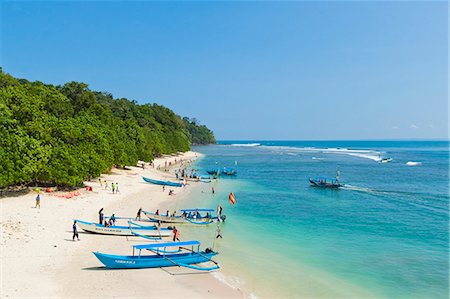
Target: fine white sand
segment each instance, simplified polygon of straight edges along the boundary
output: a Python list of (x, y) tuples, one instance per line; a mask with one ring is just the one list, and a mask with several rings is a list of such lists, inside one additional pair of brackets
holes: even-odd
[[(155, 159), (155, 168), (146, 164), (146, 169), (131, 167), (131, 170), (113, 169), (110, 174), (101, 176), (102, 182), (106, 179), (110, 187), (111, 182), (119, 183), (120, 194), (114, 194), (110, 190), (101, 189), (97, 178), (85, 184), (93, 187), (93, 191), (79, 190), (80, 195), (69, 198), (59, 197), (67, 193), (46, 193), (41, 190), (41, 209), (35, 208), (36, 191), (25, 195), (0, 198), (1, 220), (0, 298), (35, 297), (80, 297), (99, 298), (104, 297), (157, 298), (242, 298), (245, 294), (220, 282), (210, 273), (206, 273), (174, 267), (162, 269), (107, 270), (91, 252), (95, 251), (119, 254), (131, 254), (131, 245), (145, 243), (145, 240), (135, 237), (107, 236), (83, 233), (79, 227), (80, 241), (72, 241), (72, 230), (73, 218), (97, 222), (99, 208), (104, 208), (105, 217), (114, 213), (118, 216), (127, 216), (134, 217), (140, 207), (146, 210), (165, 209), (172, 206), (173, 201), (183, 201), (196, 184), (192, 182), (185, 188), (167, 188), (164, 193), (161, 186), (153, 185), (143, 182), (141, 175), (159, 179), (174, 179), (174, 175), (157, 169), (159, 165), (162, 169), (172, 161), (172, 167), (179, 167), (180, 157), (185, 161), (197, 158), (199, 154), (190, 151), (182, 155)], [(196, 228), (194, 227), (179, 227), (183, 241), (183, 230)], [(176, 196), (168, 195), (169, 189), (175, 189)], [(178, 163), (174, 164), (176, 158)]]

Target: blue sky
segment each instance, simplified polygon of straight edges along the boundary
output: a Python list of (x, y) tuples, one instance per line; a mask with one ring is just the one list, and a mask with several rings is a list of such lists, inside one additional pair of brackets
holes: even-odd
[(115, 96), (136, 100), (140, 103), (155, 102), (165, 105), (183, 116), (195, 117), (212, 129), (218, 139), (384, 139), (407, 138), (446, 138), (448, 133), (448, 105), (447, 101), (448, 67), (448, 7), (444, 2), (154, 2), (2, 2), (2, 29), (1, 64), (4, 70), (14, 76), (56, 84), (72, 81), (87, 82), (92, 90), (109, 91)]

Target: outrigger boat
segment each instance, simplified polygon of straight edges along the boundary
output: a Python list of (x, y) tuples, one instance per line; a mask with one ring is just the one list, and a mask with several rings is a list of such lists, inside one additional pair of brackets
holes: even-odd
[(79, 220), (75, 220), (80, 228), (87, 232), (99, 234), (110, 235), (128, 236), (139, 235), (154, 237), (159, 238), (171, 236), (173, 230), (169, 228), (160, 228), (156, 225), (150, 226), (144, 226), (128, 220), (128, 226), (118, 226), (120, 225), (105, 226), (101, 224)]
[(142, 177), (144, 181), (150, 183), (158, 185), (163, 185), (177, 187), (181, 187), (184, 186), (180, 183), (168, 181), (157, 180), (144, 177)]
[(328, 188), (332, 188), (337, 189), (341, 187), (342, 185), (337, 178), (315, 177), (317, 178), (312, 179), (311, 177), (309, 180), (310, 182), (313, 187)]
[(233, 176), (237, 174), (237, 171), (234, 169), (228, 168), (224, 168), (221, 172), (221, 173), (229, 176)]
[[(191, 241), (176, 242), (164, 243), (157, 243), (149, 244), (133, 245), (133, 255), (129, 256), (125, 255), (114, 255), (97, 252), (93, 252), (96, 257), (108, 268), (117, 269), (144, 268), (153, 268), (177, 266), (180, 267), (185, 267), (197, 270), (206, 271), (212, 271), (220, 268), (218, 263), (212, 260), (212, 257), (216, 256), (218, 253), (208, 248), (204, 251), (200, 251), (200, 242), (195, 240)], [(193, 266), (193, 264), (205, 263), (206, 262), (210, 262), (214, 263), (214, 266), (208, 267), (203, 267)], [(147, 250), (155, 253), (151, 255), (141, 255), (142, 250)], [(165, 250), (169, 247), (178, 247), (178, 250)], [(139, 251), (137, 255), (135, 255), (135, 250)], [(187, 248), (182, 246), (191, 246), (191, 248)], [(193, 249), (195, 245), (197, 249)]]
[[(166, 223), (187, 223), (198, 224), (202, 225), (209, 224), (220, 221), (222, 222), (225, 221), (226, 217), (225, 215), (221, 215), (220, 218), (216, 215), (214, 217), (213, 213), (216, 211), (212, 209), (203, 209), (197, 208), (199, 209), (181, 209), (182, 214), (180, 216), (176, 216), (158, 215), (155, 213), (143, 210), (142, 211), (150, 220), (154, 221), (158, 221)], [(206, 213), (207, 213), (202, 215), (199, 213)]]
[(207, 170), (206, 172), (211, 175), (219, 176), (221, 174), (221, 170), (219, 169), (216, 169), (212, 170)]
[(392, 161), (393, 161), (393, 159), (389, 157), (387, 158), (383, 158), (378, 162), (383, 163), (388, 163)]

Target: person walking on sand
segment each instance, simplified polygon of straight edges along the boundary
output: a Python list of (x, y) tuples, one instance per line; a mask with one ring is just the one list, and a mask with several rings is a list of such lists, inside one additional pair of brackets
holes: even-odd
[(104, 180), (105, 188), (105, 190), (108, 190), (108, 185), (107, 180)]
[(165, 190), (165, 185), (163, 185), (162, 190), (163, 188), (163, 193)]
[(99, 211), (99, 224), (103, 224), (104, 216), (103, 212), (103, 208), (102, 207)]
[(79, 239), (80, 241), (78, 234), (76, 223), (76, 221), (74, 221), (73, 226), (73, 241), (75, 240), (75, 236), (79, 242)]
[(116, 192), (117, 193), (115, 194), (120, 193), (118, 184), (117, 182), (115, 187), (116, 189), (115, 193)]
[(39, 207), (40, 210), (40, 195), (39, 193), (36, 197), (36, 201), (35, 208)]
[(139, 208), (138, 212), (137, 213), (136, 220), (141, 220), (141, 216), (142, 208)]
[(215, 190), (213, 186), (212, 189), (212, 194), (215, 194)]
[(216, 235), (216, 239), (221, 238), (222, 239), (223, 238), (221, 232), (219, 225), (217, 225)]
[(111, 184), (112, 190), (113, 195), (115, 192), (115, 184), (113, 181)]
[(103, 188), (101, 178), (99, 178), (100, 189), (101, 188)]
[(173, 242), (177, 241), (176, 240), (180, 241), (179, 236), (180, 234), (176, 227), (174, 225), (173, 232)]

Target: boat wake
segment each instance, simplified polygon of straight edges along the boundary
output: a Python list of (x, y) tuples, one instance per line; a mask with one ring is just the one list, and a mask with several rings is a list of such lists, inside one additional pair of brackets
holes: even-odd
[(409, 166), (418, 166), (422, 165), (422, 162), (410, 161), (406, 162), (406, 165)]
[[(340, 154), (352, 156), (362, 158), (369, 159), (378, 162), (382, 161), (382, 156), (384, 152), (372, 150), (366, 150), (342, 148), (327, 148), (305, 147), (300, 147), (278, 146), (270, 146), (262, 145), (261, 148), (266, 148), (271, 150), (277, 153), (286, 153), (291, 155), (295, 152), (311, 153), (334, 154)], [(317, 157), (313, 157), (313, 159), (318, 159)]]

